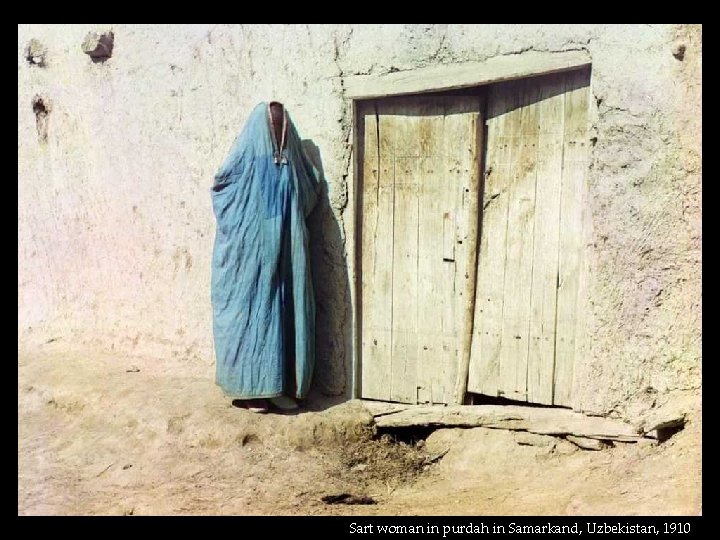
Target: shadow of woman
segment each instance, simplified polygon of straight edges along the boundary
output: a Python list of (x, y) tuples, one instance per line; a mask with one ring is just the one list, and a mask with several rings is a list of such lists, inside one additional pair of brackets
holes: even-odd
[(310, 392), (303, 407), (308, 410), (321, 410), (348, 400), (349, 379), (351, 357), (349, 345), (352, 339), (351, 326), (351, 311), (350, 280), (341, 228), (331, 206), (328, 194), (328, 185), (325, 177), (320, 150), (314, 141), (302, 140), (302, 147), (319, 172), (320, 189), (317, 204), (307, 219), (311, 272), (316, 304), (316, 363)]

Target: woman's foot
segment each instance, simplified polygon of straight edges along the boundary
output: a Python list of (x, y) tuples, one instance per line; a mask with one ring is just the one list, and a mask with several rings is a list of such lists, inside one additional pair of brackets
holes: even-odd
[(279, 409), (284, 410), (294, 410), (298, 409), (298, 405), (296, 401), (292, 398), (287, 396), (278, 396), (269, 400), (271, 404)]
[(238, 407), (243, 408), (255, 413), (265, 413), (269, 412), (270, 406), (269, 402), (265, 399), (259, 399), (239, 400), (233, 400), (233, 405)]

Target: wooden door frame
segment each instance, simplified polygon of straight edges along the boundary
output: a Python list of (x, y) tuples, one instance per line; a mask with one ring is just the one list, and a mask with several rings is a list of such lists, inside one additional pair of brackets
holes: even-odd
[(346, 378), (350, 383), (345, 390), (351, 399), (360, 399), (361, 355), (362, 348), (361, 321), (361, 252), (362, 210), (359, 205), (362, 180), (358, 175), (360, 155), (359, 150), (358, 110), (360, 102), (397, 96), (429, 93), (475, 87), (505, 81), (579, 69), (592, 65), (588, 51), (570, 51), (558, 53), (528, 51), (522, 54), (495, 57), (483, 62), (471, 62), (440, 65), (376, 75), (358, 75), (343, 77), (344, 98), (350, 100), (351, 110), (352, 148), (352, 165), (349, 170), (347, 192), (352, 232), (349, 236), (352, 252), (348, 254), (348, 260), (352, 262), (350, 271), (351, 331), (351, 358), (346, 370)]

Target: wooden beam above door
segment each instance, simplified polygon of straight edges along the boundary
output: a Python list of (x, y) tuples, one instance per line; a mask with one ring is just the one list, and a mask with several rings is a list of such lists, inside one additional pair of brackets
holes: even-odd
[(414, 69), (374, 75), (357, 75), (344, 77), (345, 97), (353, 99), (363, 99), (387, 96), (442, 91), (465, 88), (498, 82), (577, 69), (592, 64), (588, 51), (580, 51), (550, 52), (528, 51), (521, 54), (514, 54), (494, 57), (484, 61), (437, 65)]

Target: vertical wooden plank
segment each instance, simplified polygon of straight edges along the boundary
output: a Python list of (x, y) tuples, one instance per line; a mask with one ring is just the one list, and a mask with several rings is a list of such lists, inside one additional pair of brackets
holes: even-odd
[(361, 367), (362, 393), (363, 398), (390, 400), (391, 360), (392, 300), (392, 259), (390, 255), (393, 251), (393, 206), (394, 174), (392, 158), (380, 157), (394, 151), (391, 141), (386, 137), (378, 139), (379, 126), (373, 104), (373, 110), (365, 109), (362, 117), (365, 124), (362, 189), (363, 206), (362, 227), (362, 274), (361, 278), (362, 310), (362, 363)]
[(438, 195), (444, 217), (444, 223), (447, 227), (447, 239), (454, 244), (453, 259), (439, 261), (437, 277), (441, 284), (444, 300), (441, 306), (440, 319), (441, 336), (439, 336), (440, 360), (435, 370), (433, 384), (434, 394), (439, 394), (443, 403), (453, 402), (454, 381), (457, 371), (459, 344), (460, 291), (459, 276), (463, 258), (463, 246), (458, 244), (458, 220), (460, 208), (462, 184), (463, 180), (460, 154), (465, 135), (458, 129), (463, 121), (450, 100), (446, 98), (443, 103), (444, 138), (441, 142), (442, 158), (438, 165), (442, 180), (442, 191)]
[(349, 278), (350, 288), (350, 304), (353, 308), (352, 313), (352, 346), (348, 378), (350, 382), (350, 399), (358, 399), (362, 397), (361, 391), (362, 367), (361, 359), (363, 346), (361, 341), (362, 335), (362, 285), (359, 281), (362, 276), (362, 240), (361, 236), (363, 211), (362, 206), (362, 178), (365, 138), (365, 124), (364, 117), (367, 105), (361, 101), (353, 101), (352, 126), (353, 130), (352, 149), (352, 171), (349, 190), (350, 195), (349, 208), (352, 218), (352, 233), (347, 235), (353, 241), (348, 252), (348, 260), (353, 262)]
[[(442, 315), (445, 303), (449, 300), (444, 293), (446, 284), (441, 282), (438, 278), (442, 263), (441, 252), (443, 244), (443, 213), (440, 195), (442, 188), (442, 177), (438, 174), (437, 155), (427, 154), (419, 159), (419, 173), (421, 178), (418, 211), (418, 262), (417, 307), (418, 319), (417, 323), (418, 343), (417, 356), (418, 360), (416, 378), (418, 403), (442, 403), (442, 397), (438, 395), (435, 383), (436, 373), (443, 361), (442, 342)], [(442, 129), (442, 121), (432, 127)]]
[[(393, 268), (392, 301), (393, 306), (392, 339), (391, 400), (415, 404), (418, 397), (417, 379), (418, 323), (418, 282), (419, 156), (419, 135), (416, 105), (409, 99), (394, 100), (388, 110), (398, 118), (393, 123), (391, 138), (394, 142), (394, 162), (393, 249), (391, 253)], [(382, 137), (384, 122), (394, 116), (382, 114), (380, 119)]]
[[(590, 307), (590, 302), (587, 292), (589, 275), (588, 268), (588, 246), (589, 236), (588, 231), (589, 223), (588, 218), (589, 206), (588, 202), (589, 192), (587, 180), (591, 157), (591, 145), (588, 138), (589, 122), (587, 118), (584, 122), (580, 123), (580, 136), (585, 145), (580, 152), (580, 162), (583, 163), (576, 172), (578, 176), (577, 181), (577, 198), (580, 208), (577, 216), (580, 221), (579, 233), (578, 280), (578, 286), (575, 323), (575, 344), (573, 366), (572, 388), (564, 393), (570, 392), (566, 400), (558, 396), (563, 405), (577, 409), (581, 405), (577, 398), (578, 394), (575, 390), (582, 375), (582, 363), (586, 358), (588, 343), (588, 336), (586, 330), (587, 319)], [(575, 84), (581, 87), (586, 93), (586, 101), (590, 101), (590, 71), (585, 69), (585, 73), (576, 73)], [(582, 115), (588, 116), (589, 103), (582, 108)]]
[(572, 385), (579, 314), (578, 309), (578, 293), (580, 282), (580, 256), (582, 251), (583, 213), (583, 198), (585, 177), (587, 168), (587, 115), (589, 91), (589, 72), (584, 69), (566, 74), (567, 88), (565, 100), (564, 153), (561, 196), (558, 284), (557, 295), (557, 326), (553, 404), (572, 406)]
[(395, 184), (393, 264), (393, 290), (392, 363), (391, 396), (393, 400), (414, 403), (418, 400), (417, 385), (418, 315), (418, 227), (418, 173), (419, 165), (417, 157), (395, 157)]
[(527, 373), (528, 385), (528, 402), (552, 404), (553, 400), (557, 279), (560, 220), (560, 190), (562, 174), (564, 125), (565, 80), (564, 73), (542, 78), (537, 106), (540, 130), (538, 144), (536, 203), (534, 232), (533, 275), (530, 303), (530, 329)]
[(443, 194), (447, 187), (442, 171), (444, 128), (443, 106), (436, 100), (425, 98), (417, 100), (420, 114), (418, 120), (419, 148), (418, 239), (418, 276), (417, 301), (418, 323), (417, 327), (418, 339), (416, 384), (418, 403), (443, 403), (442, 384), (438, 384), (438, 379), (445, 357), (442, 346), (442, 316), (445, 304), (452, 299), (447, 294), (447, 285), (439, 276), (443, 268), (444, 236), (443, 222), (444, 218)]
[(514, 90), (514, 83), (505, 83), (492, 86), (488, 95), (487, 120), (487, 153), (486, 157), (482, 215), (478, 261), (475, 309), (475, 319), (468, 382), (468, 391), (497, 397), (499, 391), (500, 355), (503, 339), (502, 332), (507, 228), (508, 192), (513, 169), (514, 146), (518, 124), (516, 117), (517, 96)]
[(455, 287), (456, 315), (455, 319), (458, 350), (458, 360), (452, 365), (455, 369), (455, 381), (452, 398), (455, 403), (462, 404), (466, 395), (474, 323), (477, 277), (477, 251), (478, 239), (480, 183), (483, 127), (479, 98), (467, 98), (453, 104), (454, 112), (465, 114), (454, 114), (455, 124), (448, 132), (456, 134), (448, 139), (455, 142), (459, 151), (457, 163), (458, 180), (457, 237), (458, 251), (460, 256), (456, 258)]
[(536, 101), (538, 88), (528, 80), (517, 83), (521, 107), (512, 113), (518, 125), (511, 184), (508, 188), (507, 245), (505, 267), (503, 326), (502, 331), (503, 339), (500, 357), (500, 377), (499, 390), (505, 398), (520, 400), (527, 400), (527, 365), (530, 313), (530, 297), (533, 266), (533, 237), (535, 206), (538, 124)]

